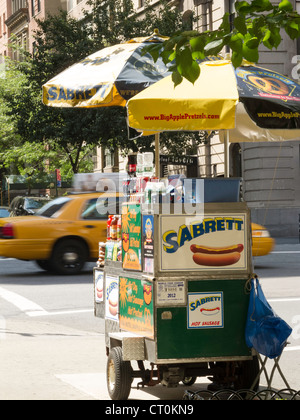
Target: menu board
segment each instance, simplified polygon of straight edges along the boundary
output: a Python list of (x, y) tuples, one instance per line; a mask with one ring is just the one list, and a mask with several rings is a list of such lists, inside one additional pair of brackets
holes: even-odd
[(133, 332), (137, 334), (151, 338), (155, 337), (154, 336), (153, 300), (153, 286), (151, 282), (145, 280), (141, 280), (123, 277), (120, 277), (120, 294), (119, 298), (120, 304), (120, 328), (127, 331)]
[(178, 272), (187, 271), (187, 272), (196, 271), (215, 272), (220, 270), (224, 271), (239, 271), (247, 269), (247, 235), (248, 225), (247, 218), (245, 213), (227, 213), (217, 212), (213, 213), (197, 214), (191, 217), (184, 215), (165, 215), (160, 216), (160, 266), (161, 271), (174, 271)]
[(129, 270), (138, 271), (142, 271), (142, 230), (141, 223), (142, 225), (141, 209), (139, 204), (131, 203), (125, 203), (122, 207), (122, 252), (123, 268)]

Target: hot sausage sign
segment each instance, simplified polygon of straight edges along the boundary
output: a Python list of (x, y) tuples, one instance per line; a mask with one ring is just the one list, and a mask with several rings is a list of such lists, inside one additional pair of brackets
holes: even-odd
[(213, 292), (211, 293), (190, 293), (188, 296), (188, 329), (203, 328), (223, 328), (224, 326), (223, 296), (223, 292)]
[(210, 214), (189, 216), (183, 215), (164, 215), (160, 216), (160, 236), (161, 240), (160, 249), (160, 265), (161, 271), (198, 271), (204, 270), (209, 272), (219, 270), (246, 270), (247, 266), (247, 223), (246, 214), (242, 213), (234, 214), (225, 214), (214, 213)]

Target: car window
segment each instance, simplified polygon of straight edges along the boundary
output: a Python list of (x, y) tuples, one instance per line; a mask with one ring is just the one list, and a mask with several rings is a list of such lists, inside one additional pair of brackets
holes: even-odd
[(122, 200), (120, 197), (112, 197), (106, 198), (99, 197), (91, 199), (86, 202), (81, 215), (81, 219), (86, 220), (107, 220), (108, 214), (120, 214), (120, 204)]
[(50, 202), (37, 212), (36, 215), (39, 216), (50, 218), (54, 218), (56, 217), (56, 213), (62, 209), (67, 203), (71, 201), (71, 198), (67, 197), (61, 197)]
[(10, 214), (8, 210), (6, 209), (0, 209), (0, 218), (5, 218), (9, 217), (9, 213)]
[(48, 204), (48, 200), (36, 200), (32, 198), (27, 198), (25, 199), (24, 208), (27, 209), (39, 209), (43, 207), (47, 202)]

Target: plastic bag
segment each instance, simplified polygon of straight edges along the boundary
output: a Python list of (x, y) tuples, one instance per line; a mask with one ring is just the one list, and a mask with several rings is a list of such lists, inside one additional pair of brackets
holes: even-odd
[(292, 332), (292, 328), (283, 320), (277, 316), (267, 301), (257, 278), (251, 280), (251, 286), (250, 299), (245, 333), (246, 343), (249, 348), (254, 348), (259, 353), (273, 359), (280, 356), (286, 344), (288, 338)]

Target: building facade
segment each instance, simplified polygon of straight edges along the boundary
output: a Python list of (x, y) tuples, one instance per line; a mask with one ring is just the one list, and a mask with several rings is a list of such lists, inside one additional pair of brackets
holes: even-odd
[[(244, 199), (252, 210), (252, 220), (268, 227), (274, 237), (288, 237), (295, 241), (299, 241), (300, 229), (300, 141), (279, 143), (239, 143), (230, 145), (230, 175), (242, 178)], [(88, 9), (87, 0), (0, 0), (0, 57), (10, 56), (16, 59), (21, 59), (17, 51), (11, 51), (7, 43), (13, 35), (19, 44), (32, 52), (34, 48), (32, 34), (36, 27), (35, 18), (43, 19), (49, 13), (54, 13), (60, 9), (67, 10), (71, 17), (83, 19), (82, 9)], [(220, 25), (224, 13), (234, 14), (234, 0), (169, 0), (172, 4), (180, 10), (184, 21), (200, 32), (215, 29)], [(270, 51), (263, 47), (261, 48), (259, 65), (278, 72), (290, 77), (298, 77), (295, 68), (300, 58), (299, 42), (291, 40), (282, 32), (282, 42), (277, 51)], [(207, 144), (199, 147), (197, 154), (198, 164), (198, 176), (205, 177), (224, 176), (224, 147), (216, 134)], [(95, 159), (95, 171), (106, 171), (117, 170), (122, 163), (117, 152), (113, 153), (101, 149)], [(145, 0), (133, 0), (136, 11), (142, 15), (144, 11)], [(295, 8), (300, 12), (300, 0), (290, 0)], [(154, 8), (159, 5), (160, 0), (151, 0)]]

